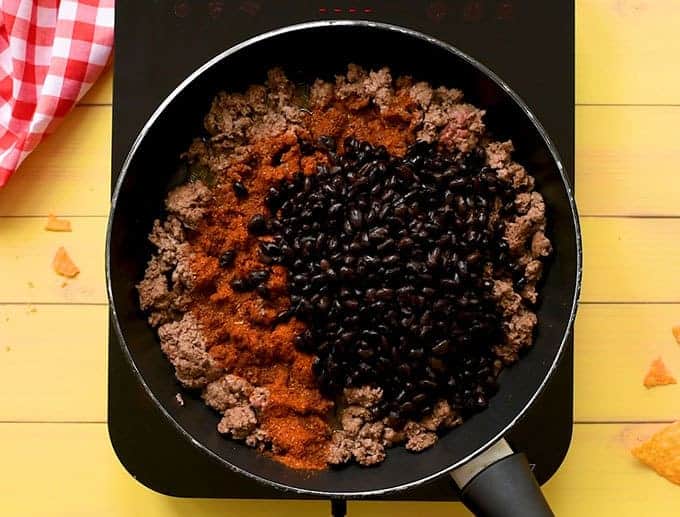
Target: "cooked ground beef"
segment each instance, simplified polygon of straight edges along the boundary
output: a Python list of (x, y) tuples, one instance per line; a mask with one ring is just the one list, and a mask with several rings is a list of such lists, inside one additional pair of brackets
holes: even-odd
[(404, 427), (403, 431), (397, 431), (387, 425), (385, 419), (376, 419), (375, 414), (372, 410), (382, 400), (380, 391), (369, 386), (354, 389), (345, 389), (343, 402), (348, 405), (339, 411), (342, 429), (334, 432), (328, 458), (329, 464), (336, 465), (347, 463), (353, 459), (365, 466), (376, 464), (384, 459), (384, 449), (404, 443), (408, 450), (419, 452), (435, 444), (438, 438), (437, 431), (454, 427), (462, 423), (462, 417), (444, 400), (437, 401), (431, 414), (424, 417), (418, 422), (410, 421)]
[(158, 329), (161, 348), (175, 368), (175, 373), (179, 381), (187, 388), (202, 388), (220, 375), (220, 369), (208, 352), (205, 338), (195, 317), (191, 313), (187, 313), (179, 320), (163, 324)]

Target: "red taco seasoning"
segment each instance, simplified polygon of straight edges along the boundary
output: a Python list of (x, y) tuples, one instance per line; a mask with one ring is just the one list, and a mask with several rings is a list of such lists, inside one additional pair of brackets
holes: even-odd
[[(226, 180), (215, 188), (202, 225), (197, 228), (197, 236), (192, 244), (193, 258), (190, 269), (204, 272), (198, 282), (205, 287), (195, 293), (191, 310), (202, 327), (208, 344), (208, 352), (220, 367), (254, 385), (268, 390), (268, 402), (258, 417), (259, 424), (268, 437), (272, 453), (277, 459), (294, 468), (316, 469), (325, 468), (330, 431), (327, 422), (332, 403), (320, 394), (311, 371), (312, 356), (296, 351), (293, 338), (305, 327), (293, 319), (274, 324), (291, 307), (285, 288), (285, 272), (282, 267), (261, 262), (260, 241), (248, 228), (255, 217), (262, 214), (266, 192), (281, 179), (289, 178), (303, 167), (296, 135), (287, 134), (279, 137), (264, 139), (257, 143), (249, 160), (251, 167), (247, 174), (240, 173), (246, 169), (238, 163), (225, 171)], [(249, 282), (253, 274), (262, 276), (258, 291), (243, 291), (233, 284), (240, 281)], [(228, 264), (219, 265), (227, 253)], [(278, 154), (276, 165), (272, 164), (273, 156)], [(238, 182), (241, 192), (234, 188), (234, 182)]]

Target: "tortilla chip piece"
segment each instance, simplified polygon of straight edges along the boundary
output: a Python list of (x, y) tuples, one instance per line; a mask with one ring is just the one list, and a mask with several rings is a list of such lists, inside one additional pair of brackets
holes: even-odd
[(71, 223), (69, 220), (57, 218), (56, 215), (49, 213), (47, 222), (45, 226), (45, 230), (49, 231), (60, 232), (72, 232)]
[(680, 344), (680, 325), (677, 325), (672, 327), (672, 332), (675, 339), (678, 344)]
[(662, 429), (650, 437), (650, 439), (638, 446), (632, 449), (632, 454), (642, 462), (652, 468), (660, 475), (664, 477), (673, 483), (680, 484), (680, 420)]
[(643, 380), (645, 387), (649, 388), (663, 385), (676, 384), (677, 381), (667, 368), (661, 357), (659, 357), (653, 361), (648, 372)]
[(79, 269), (72, 260), (64, 248), (65, 247), (59, 247), (53, 259), (53, 268), (57, 274), (67, 277), (72, 278), (79, 274), (80, 270)]

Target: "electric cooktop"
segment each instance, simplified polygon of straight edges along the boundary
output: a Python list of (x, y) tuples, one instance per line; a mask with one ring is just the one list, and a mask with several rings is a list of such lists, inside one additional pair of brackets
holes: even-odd
[[(379, 0), (367, 1), (327, 0), (154, 0), (150, 1), (120, 0), (116, 1), (112, 169), (112, 186), (139, 130), (164, 98), (190, 73), (211, 58), (239, 42), (272, 29), (301, 22), (330, 19), (363, 19), (390, 23), (418, 30), (454, 45), (496, 72), (525, 100), (554, 140), (573, 185), (574, 145), (574, 1), (547, 2), (543, 0)], [(175, 496), (229, 498), (293, 498), (301, 496), (277, 491), (228, 470), (186, 442), (160, 414), (130, 370), (114, 334), (110, 330), (108, 422), (112, 444), (123, 465), (139, 482), (159, 492)], [(573, 342), (569, 342), (561, 365), (541, 397), (507, 438), (516, 450), (525, 451), (541, 484), (551, 477), (564, 459), (571, 439), (573, 398)], [(457, 500), (457, 490), (448, 475), (427, 485), (389, 498), (407, 500)]]

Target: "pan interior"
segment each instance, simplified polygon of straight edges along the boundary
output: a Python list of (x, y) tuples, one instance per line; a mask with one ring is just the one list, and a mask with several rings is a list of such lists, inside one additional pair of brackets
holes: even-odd
[[(109, 229), (108, 258), (109, 287), (116, 324), (124, 351), (137, 371), (142, 382), (170, 420), (193, 442), (225, 465), (287, 489), (327, 495), (359, 496), (394, 490), (425, 481), (448, 470), (490, 443), (520, 416), (541, 387), (560, 358), (563, 342), (570, 329), (577, 290), (580, 253), (578, 231), (570, 196), (552, 149), (531, 117), (510, 93), (472, 62), (450, 48), (406, 31), (370, 24), (313, 24), (260, 38), (218, 59), (182, 88), (149, 125), (130, 155), (115, 194)], [(239, 443), (221, 437), (216, 430), (218, 415), (204, 405), (198, 396), (186, 395), (183, 408), (174, 401), (179, 388), (171, 367), (160, 350), (157, 339), (139, 309), (135, 285), (140, 280), (152, 249), (146, 239), (154, 219), (160, 216), (167, 191), (183, 179), (175, 176), (179, 155), (202, 130), (202, 118), (209, 109), (212, 98), (220, 90), (238, 91), (253, 83), (261, 83), (270, 67), (281, 65), (292, 80), (309, 83), (318, 77), (331, 78), (344, 70), (350, 61), (371, 68), (389, 66), (395, 76), (406, 74), (433, 84), (463, 89), (466, 100), (487, 110), (486, 124), (497, 139), (512, 139), (516, 148), (515, 158), (537, 178), (537, 190), (544, 195), (548, 209), (549, 236), (556, 248), (540, 293), (539, 324), (534, 346), (520, 362), (501, 373), (500, 390), (487, 408), (444, 436), (432, 449), (415, 455), (400, 447), (390, 450), (385, 462), (374, 468), (351, 467), (314, 473), (291, 470)], [(172, 461), (172, 451), (168, 451), (168, 463)]]

